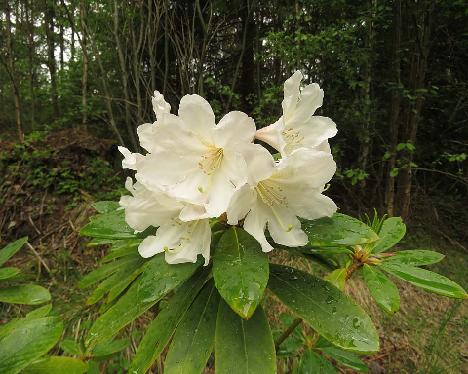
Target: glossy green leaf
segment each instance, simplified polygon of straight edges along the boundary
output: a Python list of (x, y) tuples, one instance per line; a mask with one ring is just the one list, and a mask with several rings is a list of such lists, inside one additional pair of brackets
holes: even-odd
[(108, 356), (124, 350), (130, 345), (130, 341), (127, 337), (122, 339), (117, 339), (102, 343), (98, 345), (93, 349), (92, 353), (93, 357), (97, 357)]
[(423, 269), (402, 264), (382, 262), (379, 267), (396, 277), (408, 282), (416, 286), (431, 292), (445, 296), (456, 298), (465, 299), (467, 295), (463, 288), (458, 284), (439, 274)]
[(110, 201), (101, 201), (94, 203), (93, 206), (99, 213), (109, 213), (114, 211), (117, 210), (120, 206), (118, 202)]
[(181, 321), (172, 340), (171, 344), (164, 363), (165, 370), (165, 374), (197, 374), (202, 373), (213, 350), (215, 333), (217, 311), (219, 303), (219, 296), (218, 292), (212, 283), (205, 286), (205, 287), (195, 300)]
[(15, 267), (3, 267), (5, 268), (0, 268), (0, 280), (3, 280), (8, 279), (14, 277), (20, 273), (20, 269)]
[(22, 238), (14, 242), (7, 245), (3, 248), (0, 251), (0, 266), (1, 266), (15, 254), (16, 254), (27, 241), (28, 240), (27, 236)]
[(268, 286), (278, 297), (284, 303), (292, 309), (295, 313), (306, 321), (319, 333), (336, 346), (346, 350), (365, 353), (379, 351), (379, 340), (377, 332), (369, 316), (349, 297), (330, 283), (312, 275), (289, 267), (272, 264), (270, 268), (270, 280)]
[(114, 244), (110, 249), (109, 253), (102, 259), (102, 262), (108, 262), (114, 259), (129, 256), (135, 255), (139, 255), (138, 252), (138, 247), (142, 240), (138, 239), (136, 240), (122, 240), (118, 245)]
[(91, 218), (91, 222), (82, 228), (79, 235), (97, 238), (120, 239), (128, 239), (135, 238), (134, 230), (128, 226), (125, 220), (125, 214), (124, 210), (119, 210), (97, 215)]
[(26, 314), (26, 318), (37, 318), (44, 317), (49, 315), (52, 309), (52, 304), (48, 304), (41, 307), (39, 307)]
[(359, 372), (366, 373), (368, 372), (368, 368), (366, 364), (356, 355), (352, 353), (341, 350), (331, 346), (325, 346), (327, 347), (316, 348), (327, 356), (331, 358), (345, 366), (353, 369)]
[(61, 356), (49, 356), (39, 360), (30, 365), (23, 370), (22, 373), (29, 374), (80, 374), (85, 373), (88, 369), (87, 363), (80, 360), (76, 358)]
[(95, 270), (89, 273), (82, 278), (79, 282), (79, 288), (86, 288), (108, 277), (114, 273), (126, 267), (131, 266), (129, 267), (141, 265), (143, 261), (141, 257), (137, 255), (129, 257), (130, 256), (113, 261), (113, 262), (102, 264)]
[(233, 310), (243, 318), (250, 318), (261, 300), (269, 277), (268, 257), (261, 249), (260, 245), (253, 237), (243, 230), (235, 227), (225, 232), (219, 241), (213, 257), (213, 273), (217, 289), (225, 301), (230, 305)]
[(56, 317), (42, 317), (44, 318), (31, 319), (27, 318), (19, 320), (4, 338), (0, 340), (0, 373), (5, 374), (17, 373), (46, 353), (56, 344), (60, 337), (63, 329), (63, 323)]
[(267, 319), (261, 306), (258, 306), (252, 318), (248, 320), (243, 319), (233, 312), (231, 308), (223, 301), (221, 301), (218, 310), (216, 325), (215, 342), (215, 370), (216, 374), (263, 374), (276, 373), (276, 356), (274, 343)]
[(76, 355), (78, 356), (83, 354), (82, 349), (79, 343), (74, 340), (70, 338), (65, 338), (60, 344), (60, 348), (67, 354), (72, 355)]
[(24, 284), (26, 285), (21, 285), (4, 288), (0, 289), (0, 302), (16, 304), (36, 305), (44, 303), (51, 300), (51, 296), (48, 290), (41, 286), (33, 284)]
[(345, 286), (347, 273), (347, 269), (345, 268), (340, 268), (334, 270), (325, 277), (325, 279), (341, 290), (343, 290)]
[(179, 285), (192, 276), (202, 263), (201, 258), (195, 263), (167, 264), (163, 253), (155, 256), (145, 264), (143, 272), (140, 278), (138, 293), (139, 298), (146, 303), (154, 300), (158, 300), (164, 295)]
[(385, 263), (397, 263), (405, 265), (416, 266), (421, 266), (430, 265), (441, 261), (445, 256), (442, 254), (437, 252), (426, 250), (407, 250), (395, 252), (394, 256), (382, 258)]
[(374, 266), (370, 266), (365, 263), (362, 269), (364, 278), (372, 297), (380, 308), (389, 314), (393, 314), (399, 310), (400, 304), (400, 295), (398, 289), (394, 283)]
[(345, 246), (369, 243), (376, 241), (378, 238), (377, 234), (368, 226), (359, 220), (343, 214), (336, 213), (331, 217), (326, 217), (314, 220), (302, 221), (302, 228), (309, 238), (309, 244), (313, 247), (329, 247)]
[(141, 341), (131, 365), (129, 372), (136, 374), (141, 373), (145, 373), (159, 356), (167, 344), (190, 305), (197, 296), (200, 291), (207, 280), (208, 274), (208, 270), (203, 270), (196, 274), (182, 285), (171, 298), (169, 302), (160, 312), (148, 327), (146, 332)]
[(329, 361), (324, 357), (312, 351), (308, 350), (309, 351), (305, 351), (300, 360), (299, 365), (297, 369), (296, 374), (333, 374), (337, 373), (337, 371), (330, 361)]
[(406, 226), (403, 221), (400, 217), (392, 217), (387, 219), (383, 222), (382, 226), (378, 234), (379, 235), (379, 239), (375, 244), (372, 249), (372, 253), (379, 253), (384, 251), (392, 247), (401, 241), (401, 239), (405, 236), (406, 230)]

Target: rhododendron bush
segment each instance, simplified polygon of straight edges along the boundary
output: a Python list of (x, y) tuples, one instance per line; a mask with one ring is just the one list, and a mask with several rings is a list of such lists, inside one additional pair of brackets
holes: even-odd
[[(378, 306), (390, 315), (398, 311), (400, 303), (399, 291), (388, 275), (408, 282), (427, 291), (454, 298), (465, 299), (467, 294), (458, 284), (424, 268), (442, 260), (443, 254), (425, 250), (391, 251), (405, 235), (406, 228), (400, 217), (375, 218), (365, 222), (337, 212), (337, 205), (325, 194), (336, 168), (328, 141), (337, 134), (336, 124), (329, 118), (314, 114), (322, 105), (324, 93), (316, 83), (301, 87), (302, 73), (296, 72), (285, 82), (281, 117), (272, 124), (257, 130), (253, 119), (240, 111), (229, 112), (217, 122), (210, 104), (199, 95), (186, 95), (181, 100), (176, 115), (160, 93), (155, 91), (152, 101), (157, 121), (139, 126), (138, 135), (142, 153), (134, 153), (121, 146), (122, 166), (132, 173), (125, 183), (129, 193), (116, 202), (100, 202), (95, 205), (98, 213), (80, 233), (92, 238), (88, 245), (109, 244), (110, 248), (100, 267), (83, 278), (80, 286), (93, 288), (88, 304), (101, 303), (100, 314), (92, 325), (84, 343), (85, 351), (90, 352), (116, 337), (122, 330), (150, 308), (157, 312), (143, 335), (129, 369), (130, 373), (145, 373), (160, 357), (164, 357), (164, 373), (202, 373), (207, 364), (214, 367), (216, 373), (276, 373), (276, 356), (281, 353), (281, 345), (300, 323), (308, 324), (311, 334), (302, 337), (303, 345), (298, 371), (305, 373), (334, 372), (336, 363), (364, 372), (368, 369), (359, 356), (379, 351), (379, 336), (370, 316), (343, 290), (350, 277), (361, 276)], [(289, 327), (274, 339), (265, 313), (270, 306), (265, 294), (267, 288), (296, 316)], [(286, 251), (327, 272), (323, 278), (300, 269), (269, 262), (273, 251)]]

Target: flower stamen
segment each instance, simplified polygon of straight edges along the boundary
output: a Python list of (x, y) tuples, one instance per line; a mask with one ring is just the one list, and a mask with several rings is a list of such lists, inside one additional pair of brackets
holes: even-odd
[(214, 146), (210, 145), (207, 152), (203, 154), (199, 163), (198, 164), (199, 166), (205, 174), (210, 175), (214, 173), (219, 167), (222, 161), (224, 155), (223, 148), (218, 148)]

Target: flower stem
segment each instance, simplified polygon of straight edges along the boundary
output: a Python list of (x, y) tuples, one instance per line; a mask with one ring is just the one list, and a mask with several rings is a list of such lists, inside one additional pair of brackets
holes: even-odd
[(302, 321), (302, 319), (300, 318), (296, 318), (291, 324), (279, 337), (276, 341), (275, 344), (275, 350), (278, 351), (281, 344), (292, 334), (295, 329)]

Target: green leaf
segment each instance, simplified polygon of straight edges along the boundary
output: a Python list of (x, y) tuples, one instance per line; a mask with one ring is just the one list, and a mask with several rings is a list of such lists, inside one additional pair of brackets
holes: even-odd
[(346, 279), (347, 273), (347, 269), (345, 268), (338, 268), (340, 269), (336, 269), (330, 273), (325, 277), (325, 279), (341, 290), (343, 290), (345, 286)]
[(431, 292), (445, 296), (456, 298), (465, 299), (467, 295), (463, 288), (456, 283), (441, 275), (427, 270), (402, 264), (381, 262), (380, 266), (382, 269), (391, 274), (416, 286)]
[(338, 372), (333, 365), (324, 357), (312, 351), (308, 350), (302, 356), (296, 374), (334, 374)]
[(118, 339), (99, 344), (93, 349), (92, 353), (93, 357), (97, 357), (108, 356), (124, 350), (130, 345), (130, 341), (127, 337), (122, 339)]
[(224, 301), (221, 301), (218, 310), (216, 325), (215, 342), (215, 372), (218, 374), (261, 374), (276, 373), (276, 356), (274, 343), (268, 322), (261, 306), (257, 307), (255, 312), (251, 319), (247, 320), (241, 318), (236, 314), (232, 310)]
[(142, 240), (138, 239), (136, 240), (121, 240), (119, 244), (114, 243), (109, 252), (102, 260), (102, 262), (108, 262), (114, 259), (128, 256), (133, 255), (139, 255), (137, 249)]
[(399, 310), (400, 304), (400, 295), (398, 289), (394, 283), (374, 266), (370, 266), (366, 264), (362, 268), (364, 279), (374, 300), (380, 308), (389, 314), (393, 314)]
[(14, 242), (9, 244), (2, 249), (0, 251), (0, 266), (1, 266), (15, 254), (16, 254), (27, 241), (28, 240), (27, 236), (22, 238)]
[(145, 264), (143, 272), (140, 278), (138, 293), (139, 298), (146, 303), (154, 300), (158, 300), (163, 296), (192, 276), (202, 263), (200, 259), (195, 263), (168, 264), (165, 259), (164, 254), (158, 254)]
[(366, 364), (356, 355), (352, 353), (341, 350), (331, 346), (327, 346), (325, 347), (315, 347), (319, 350), (326, 355), (345, 366), (353, 369), (359, 372), (366, 373), (368, 372), (368, 368)]
[(125, 213), (122, 209), (118, 211), (113, 211), (108, 213), (100, 214), (91, 218), (91, 222), (82, 228), (79, 235), (88, 236), (96, 238), (121, 239), (128, 239), (135, 238), (134, 230), (128, 226), (125, 220)]
[(110, 201), (101, 201), (94, 203), (93, 206), (99, 213), (109, 213), (114, 211), (117, 210), (120, 206), (118, 202)]
[(309, 238), (309, 244), (313, 247), (326, 247), (347, 246), (375, 242), (378, 238), (377, 234), (368, 226), (359, 220), (343, 214), (336, 213), (331, 217), (326, 217), (315, 220), (307, 220), (302, 222), (302, 228)]
[(288, 267), (271, 264), (269, 287), (278, 297), (282, 301), (307, 322), (319, 333), (336, 346), (346, 350), (366, 353), (379, 351), (379, 340), (377, 332), (369, 316), (350, 298), (332, 284), (310, 274)]
[(388, 263), (397, 263), (405, 265), (416, 266), (421, 266), (430, 265), (441, 261), (445, 256), (442, 254), (437, 252), (426, 250), (407, 250), (395, 252), (393, 256), (382, 258), (383, 262)]
[[(203, 270), (194, 275), (191, 279), (187, 280), (177, 291), (166, 306), (160, 312), (148, 327), (146, 332), (142, 339), (132, 362), (129, 372), (136, 374), (146, 372), (153, 363), (159, 356), (169, 341), (172, 335), (192, 302), (200, 291), (207, 280), (208, 274), (208, 270)], [(208, 289), (211, 286), (207, 285)]]
[(11, 278), (15, 276), (20, 273), (20, 269), (15, 267), (3, 267), (5, 268), (0, 268), (0, 280), (3, 280)]
[(44, 303), (51, 300), (51, 296), (48, 290), (38, 285), (32, 284), (27, 284), (23, 285), (15, 286), (0, 289), (0, 302), (16, 304), (36, 305)]
[(38, 318), (48, 316), (52, 309), (52, 304), (48, 304), (41, 307), (37, 308), (26, 314), (26, 318)]
[(81, 374), (86, 372), (88, 368), (88, 364), (76, 358), (61, 356), (49, 356), (45, 358), (37, 361), (25, 368), (21, 373), (30, 374)]
[(225, 232), (219, 241), (213, 257), (213, 274), (216, 286), (223, 299), (230, 305), (233, 310), (243, 318), (250, 318), (261, 300), (269, 277), (268, 257), (261, 249), (260, 244), (244, 230), (233, 227)]
[(405, 236), (406, 230), (406, 226), (403, 221), (400, 217), (392, 217), (387, 219), (383, 222), (382, 226), (378, 234), (379, 235), (379, 239), (374, 245), (372, 249), (372, 253), (379, 253), (384, 251), (392, 247), (401, 241), (401, 239)]
[(181, 321), (177, 329), (166, 357), (164, 366), (165, 370), (165, 374), (197, 374), (202, 373), (213, 350), (215, 333), (217, 309), (219, 304), (219, 294), (212, 283), (205, 286), (205, 287), (195, 300)]
[(65, 338), (60, 344), (60, 348), (66, 353), (70, 355), (76, 355), (78, 356), (83, 354), (82, 349), (79, 343), (70, 338)]
[(5, 374), (17, 373), (50, 350), (56, 344), (60, 337), (63, 329), (63, 324), (58, 317), (42, 317), (44, 318), (32, 319), (27, 318), (19, 320), (4, 338), (0, 340), (0, 373)]

